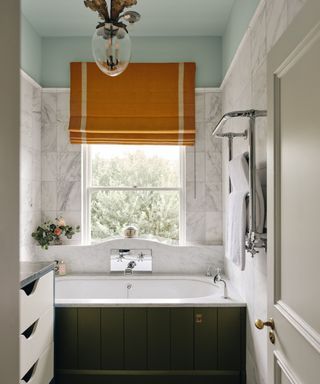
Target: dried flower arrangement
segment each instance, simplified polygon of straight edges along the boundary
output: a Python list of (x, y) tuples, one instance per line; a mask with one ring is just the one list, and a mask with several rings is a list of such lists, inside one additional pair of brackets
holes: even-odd
[(38, 243), (43, 249), (48, 249), (49, 245), (61, 244), (61, 237), (64, 236), (68, 239), (71, 239), (74, 234), (80, 231), (80, 225), (76, 226), (75, 228), (71, 226), (66, 224), (62, 216), (55, 219), (55, 222), (47, 221), (43, 223), (43, 225), (37, 227), (36, 231), (32, 233), (32, 236)]

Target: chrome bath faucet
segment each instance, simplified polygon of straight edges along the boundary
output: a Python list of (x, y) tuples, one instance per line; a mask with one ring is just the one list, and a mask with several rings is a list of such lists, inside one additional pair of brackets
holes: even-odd
[(128, 275), (131, 274), (132, 276), (133, 272), (134, 267), (135, 269), (136, 263), (135, 261), (130, 261), (124, 271), (124, 275)]

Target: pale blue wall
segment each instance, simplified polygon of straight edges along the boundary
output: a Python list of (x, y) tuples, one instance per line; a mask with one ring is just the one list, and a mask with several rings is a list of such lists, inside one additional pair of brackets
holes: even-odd
[[(219, 87), (227, 71), (252, 16), (260, 0), (235, 0), (229, 19), (228, 24), (223, 37), (133, 37), (132, 62), (162, 62), (193, 61), (197, 62), (197, 70), (196, 87)], [(22, 14), (21, 23), (21, 68), (44, 87), (69, 87), (69, 63), (73, 61), (93, 61), (91, 50), (91, 37), (81, 37), (41, 38), (26, 18)]]
[[(132, 37), (132, 62), (164, 62), (193, 61), (197, 63), (197, 68), (196, 87), (217, 87), (221, 84), (222, 76), (222, 39), (219, 37)], [(60, 38), (43, 38), (42, 53), (42, 85), (45, 87), (69, 87), (69, 63), (73, 61), (93, 61), (91, 50), (91, 37), (64, 37)]]
[(30, 76), (39, 83), (41, 83), (42, 57), (42, 40), (33, 27), (25, 17), (21, 13), (21, 68)]
[(246, 30), (253, 15), (260, 1), (261, 0), (235, 0), (229, 19), (227, 26), (222, 39), (222, 72), (224, 77), (226, 73)]

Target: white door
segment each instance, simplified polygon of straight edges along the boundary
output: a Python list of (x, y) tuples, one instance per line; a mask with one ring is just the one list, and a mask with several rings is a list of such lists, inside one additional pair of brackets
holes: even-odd
[(320, 378), (320, 0), (308, 0), (307, 4), (270, 53), (268, 57), (268, 112), (269, 126), (268, 149), (268, 284), (269, 318), (273, 318), (275, 326), (274, 330), (269, 326), (270, 337), (275, 337), (275, 343), (268, 342), (269, 372), (268, 384), (320, 384)]

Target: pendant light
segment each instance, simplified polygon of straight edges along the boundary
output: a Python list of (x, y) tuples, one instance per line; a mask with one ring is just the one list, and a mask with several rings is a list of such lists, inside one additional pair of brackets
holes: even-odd
[(137, 4), (137, 0), (111, 0), (109, 9), (106, 0), (85, 0), (84, 5), (94, 11), (98, 12), (99, 16), (103, 21), (98, 23), (92, 39), (92, 52), (96, 63), (100, 70), (107, 75), (112, 77), (117, 76), (124, 72), (129, 64), (131, 56), (131, 40), (125, 22), (132, 24), (140, 20), (140, 14), (134, 11), (129, 11), (123, 12), (125, 8), (130, 7)]

